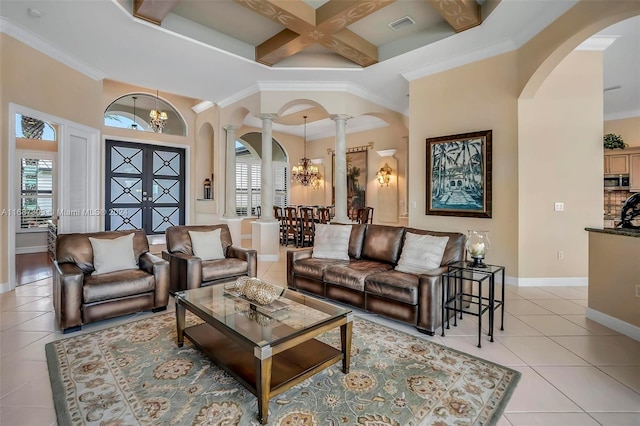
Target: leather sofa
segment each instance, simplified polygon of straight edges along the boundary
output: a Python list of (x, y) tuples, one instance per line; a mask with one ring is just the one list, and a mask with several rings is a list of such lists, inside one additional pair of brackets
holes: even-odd
[[(173, 294), (178, 291), (197, 288), (203, 286), (232, 281), (241, 276), (255, 277), (257, 273), (257, 250), (246, 249), (232, 245), (232, 238), (228, 227), (225, 223), (216, 225), (204, 225), (172, 226), (166, 229), (166, 250), (162, 252), (162, 257), (170, 263), (170, 292)], [(204, 232), (212, 231), (221, 228), (221, 243), (225, 255), (224, 259), (203, 261), (198, 257), (194, 256), (189, 231)]]
[[(317, 259), (312, 257), (313, 248), (294, 249), (287, 252), (287, 283), (289, 288), (314, 294), (413, 325), (421, 332), (433, 335), (441, 321), (441, 275), (447, 271), (447, 265), (463, 260), (465, 255), (465, 237), (462, 233), (432, 231), (409, 228), (369, 224), (352, 225), (349, 243), (349, 260)], [(416, 275), (393, 270), (401, 255), (405, 232), (449, 237), (440, 266), (426, 274)]]
[[(146, 310), (159, 311), (166, 309), (169, 296), (169, 262), (147, 252), (149, 248), (147, 237), (143, 230), (129, 230), (127, 231), (110, 231), (90, 233), (59, 234), (56, 240), (56, 259), (54, 263), (53, 302), (57, 322), (64, 333), (81, 329), (82, 325), (105, 319)], [(92, 276), (94, 256), (89, 237), (111, 239), (126, 235), (134, 233), (133, 248), (139, 269), (116, 271)]]

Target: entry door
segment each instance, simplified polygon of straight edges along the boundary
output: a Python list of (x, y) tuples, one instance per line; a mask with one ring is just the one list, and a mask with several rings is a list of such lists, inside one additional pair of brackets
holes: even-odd
[(105, 207), (106, 211), (105, 230), (116, 230), (143, 229), (148, 234), (163, 234), (169, 226), (185, 224), (185, 149), (107, 140), (106, 145)]

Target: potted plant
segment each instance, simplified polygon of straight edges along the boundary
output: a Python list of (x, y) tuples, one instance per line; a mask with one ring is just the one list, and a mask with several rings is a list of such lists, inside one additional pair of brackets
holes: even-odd
[(605, 149), (623, 149), (628, 146), (623, 140), (621, 136), (611, 133), (607, 133), (609, 134), (604, 135), (603, 140)]

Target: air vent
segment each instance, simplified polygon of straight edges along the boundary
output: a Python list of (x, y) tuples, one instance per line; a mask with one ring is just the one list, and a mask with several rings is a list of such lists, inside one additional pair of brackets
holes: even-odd
[(411, 17), (407, 16), (405, 16), (395, 21), (388, 24), (388, 25), (392, 30), (397, 31), (401, 30), (402, 29), (415, 24), (415, 22)]

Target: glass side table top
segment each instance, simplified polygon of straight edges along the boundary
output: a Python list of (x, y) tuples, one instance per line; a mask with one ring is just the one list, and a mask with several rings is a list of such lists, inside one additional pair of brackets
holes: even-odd
[(473, 266), (473, 261), (460, 261), (448, 265), (450, 273), (454, 271), (452, 270), (459, 269), (471, 270), (477, 272), (491, 274), (499, 272), (504, 270), (504, 266), (485, 264), (484, 263), (484, 267), (479, 267)]
[(279, 341), (288, 339), (304, 333), (308, 329), (349, 314), (352, 310), (339, 307), (309, 296), (306, 296), (292, 290), (284, 289), (282, 295), (276, 300), (268, 304), (262, 305), (248, 300), (226, 285), (220, 284), (175, 293), (176, 302), (187, 306), (189, 310), (196, 311), (201, 318), (218, 322), (257, 346), (276, 345)]

